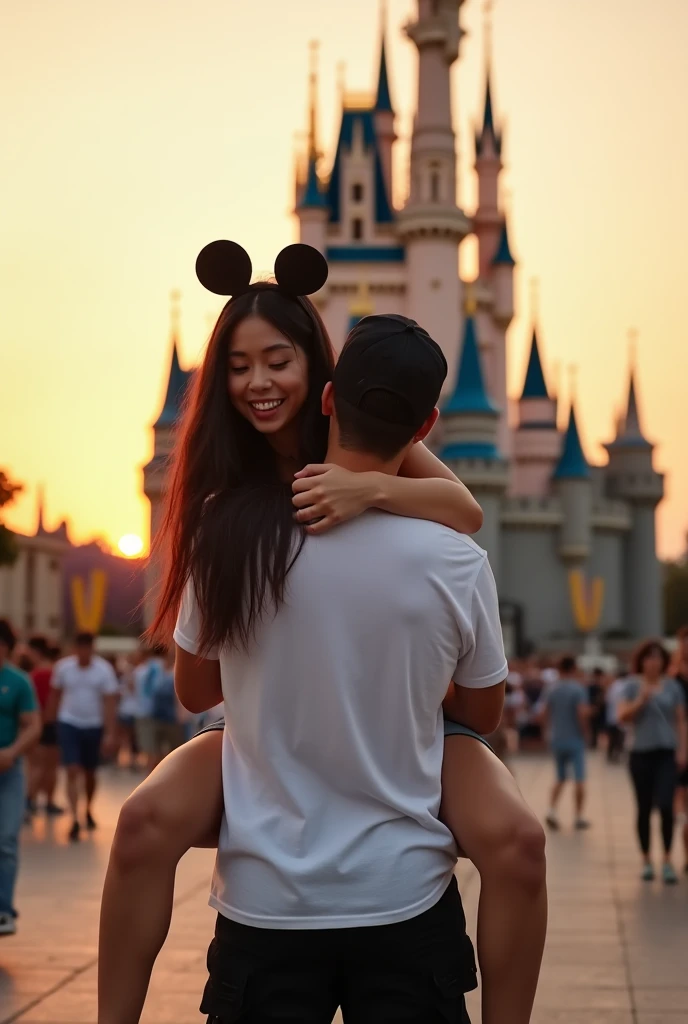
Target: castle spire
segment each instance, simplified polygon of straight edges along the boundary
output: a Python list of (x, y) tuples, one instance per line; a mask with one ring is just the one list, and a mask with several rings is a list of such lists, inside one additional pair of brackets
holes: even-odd
[(46, 532), (45, 523), (45, 488), (43, 484), (39, 484), (37, 491), (37, 528), (36, 530), (37, 536)]
[(391, 97), (387, 67), (386, 48), (387, 6), (386, 0), (382, 0), (381, 7), (381, 36), (380, 59), (377, 90), (374, 111), (379, 112), (394, 113)]
[(498, 412), (488, 395), (485, 385), (481, 364), (474, 316), (471, 311), (472, 301), (468, 296), (463, 341), (455, 390), (443, 409), (445, 415), (460, 413), (480, 413), (497, 416)]
[(506, 216), (503, 221), (497, 249), (491, 261), (493, 266), (503, 265), (515, 267), (516, 262), (512, 254), (509, 240)]
[(533, 329), (529, 359), (522, 393), (521, 401), (529, 399), (548, 399), (549, 395), (544, 375), (540, 353), (537, 332), (537, 323), (539, 316), (539, 290), (538, 281), (534, 278), (531, 283), (531, 297)]
[(584, 453), (578, 429), (574, 402), (572, 399), (568, 424), (561, 456), (554, 472), (554, 480), (588, 479), (590, 475), (590, 468)]
[(614, 444), (618, 446), (637, 447), (651, 447), (650, 443), (646, 438), (641, 427), (636, 384), (636, 356), (637, 332), (633, 330), (629, 332), (629, 383), (625, 414), (620, 417), (617, 427), (617, 434)]
[(318, 73), (319, 41), (314, 40), (309, 43), (310, 55), (309, 88), (309, 119), (308, 142), (308, 154), (309, 162), (313, 161), (317, 163), (320, 156), (318, 148), (317, 129), (318, 101)]
[(492, 0), (485, 0), (484, 8), (485, 18), (484, 36), (485, 40), (485, 95), (482, 128), (476, 135), (475, 144), (477, 157), (479, 158), (484, 155), (488, 142), (492, 145), (494, 156), (501, 157), (502, 136), (496, 125), (493, 103), (491, 78), (492, 64)]
[(176, 423), (180, 415), (184, 396), (190, 376), (181, 366), (178, 353), (181, 291), (173, 290), (170, 295), (170, 326), (171, 356), (167, 388), (162, 410), (154, 426), (156, 428), (171, 427)]

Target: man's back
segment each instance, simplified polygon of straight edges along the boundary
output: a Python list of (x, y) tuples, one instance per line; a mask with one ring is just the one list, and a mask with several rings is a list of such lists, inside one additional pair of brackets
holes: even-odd
[(546, 698), (550, 716), (552, 746), (561, 749), (572, 749), (584, 742), (584, 734), (578, 710), (587, 703), (587, 696), (584, 687), (576, 680), (572, 678), (562, 678), (550, 688)]
[[(289, 575), (284, 605), (264, 622), (248, 655), (222, 652), (221, 663), (226, 709), (224, 779), (227, 819), (223, 827), (212, 904), (226, 916), (250, 924), (279, 928), (338, 927), (389, 923), (418, 915), (440, 897), (454, 868), (455, 851), (451, 834), (437, 819), (443, 746), (441, 704), (451, 679), (474, 688), (495, 685), (506, 677), (494, 584), (484, 553), (472, 541), (436, 524), (371, 512), (321, 537), (309, 538)], [(175, 639), (186, 650), (194, 648), (199, 624), (183, 609)], [(475, 649), (476, 630), (480, 631), (480, 649)]]

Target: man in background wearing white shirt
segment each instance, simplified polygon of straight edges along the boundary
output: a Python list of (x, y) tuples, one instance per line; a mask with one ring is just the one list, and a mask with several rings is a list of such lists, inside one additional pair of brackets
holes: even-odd
[(75, 646), (76, 653), (58, 662), (53, 673), (49, 704), (50, 720), (56, 720), (62, 761), (67, 773), (67, 794), (73, 822), (68, 837), (73, 841), (79, 840), (81, 827), (78, 815), (79, 789), (83, 778), (86, 800), (86, 811), (84, 823), (90, 831), (97, 827), (91, 811), (97, 784), (97, 769), (100, 761), (101, 751), (115, 751), (117, 746), (117, 713), (119, 690), (117, 677), (111, 665), (104, 659), (94, 654), (94, 637), (86, 632), (77, 636)]
[[(228, 646), (198, 654), (201, 619), (193, 582), (187, 589), (176, 628), (176, 684), (181, 701), (194, 713), (214, 705), (224, 692), (225, 720), (223, 775), (226, 815), (221, 831), (211, 904), (218, 912), (216, 938), (209, 954), (210, 978), (201, 1008), (211, 1021), (255, 1024), (288, 1019), (304, 1024), (329, 1023), (340, 1004), (347, 1024), (402, 1020), (410, 1024), (468, 1021), (463, 994), (477, 986), (474, 958), (453, 873), (457, 854), (452, 834), (439, 820), (443, 747), (442, 699), (453, 719), (471, 721), (480, 707), (486, 733), (499, 724), (507, 672), (494, 581), (485, 553), (472, 540), (436, 523), (371, 511), (320, 536), (308, 537), (288, 574), (286, 601), (259, 621), (248, 653)], [(323, 411), (332, 418), (327, 463), (392, 478), (409, 449), (432, 429), (447, 365), (439, 348), (414, 322), (395, 315), (364, 318), (351, 334), (323, 396)]]

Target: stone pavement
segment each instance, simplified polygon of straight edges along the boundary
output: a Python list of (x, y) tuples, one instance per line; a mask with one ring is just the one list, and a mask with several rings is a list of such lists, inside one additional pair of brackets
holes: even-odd
[[(632, 832), (632, 802), (624, 768), (609, 768), (594, 758), (591, 767), (590, 833), (576, 835), (567, 828), (549, 838), (548, 851), (551, 916), (546, 956), (533, 1024), (685, 1024), (688, 1020), (688, 880), (671, 890), (638, 882), (638, 859)], [(19, 903), (22, 914), (18, 936), (0, 940), (0, 1023), (96, 1024), (96, 949), (100, 890), (118, 807), (133, 784), (128, 772), (110, 772), (98, 805), (101, 830), (75, 847), (65, 843), (65, 822), (48, 826), (41, 820), (25, 836)], [(156, 967), (143, 1024), (203, 1024), (197, 1007), (205, 977), (204, 960), (215, 917), (205, 903), (212, 856), (208, 851), (193, 851), (179, 869), (175, 914), (168, 943)], [(539, 814), (544, 811), (551, 770), (546, 760), (535, 757), (519, 759), (515, 768), (524, 792)], [(462, 865), (458, 874), (473, 936), (479, 881), (470, 865)], [(480, 1020), (477, 998), (469, 997), (473, 1024)]]

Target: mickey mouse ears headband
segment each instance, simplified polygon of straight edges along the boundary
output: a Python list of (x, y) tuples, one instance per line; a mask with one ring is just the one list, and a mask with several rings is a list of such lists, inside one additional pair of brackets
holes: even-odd
[[(251, 284), (252, 264), (249, 255), (239, 244), (226, 240), (219, 240), (206, 245), (196, 259), (196, 273), (199, 280), (206, 289), (218, 295), (236, 297), (246, 292)], [(311, 295), (321, 289), (328, 278), (328, 265), (323, 255), (316, 249), (306, 244), (298, 243), (287, 246), (280, 252), (275, 262), (274, 274), (279, 288), (288, 295), (295, 297)]]

